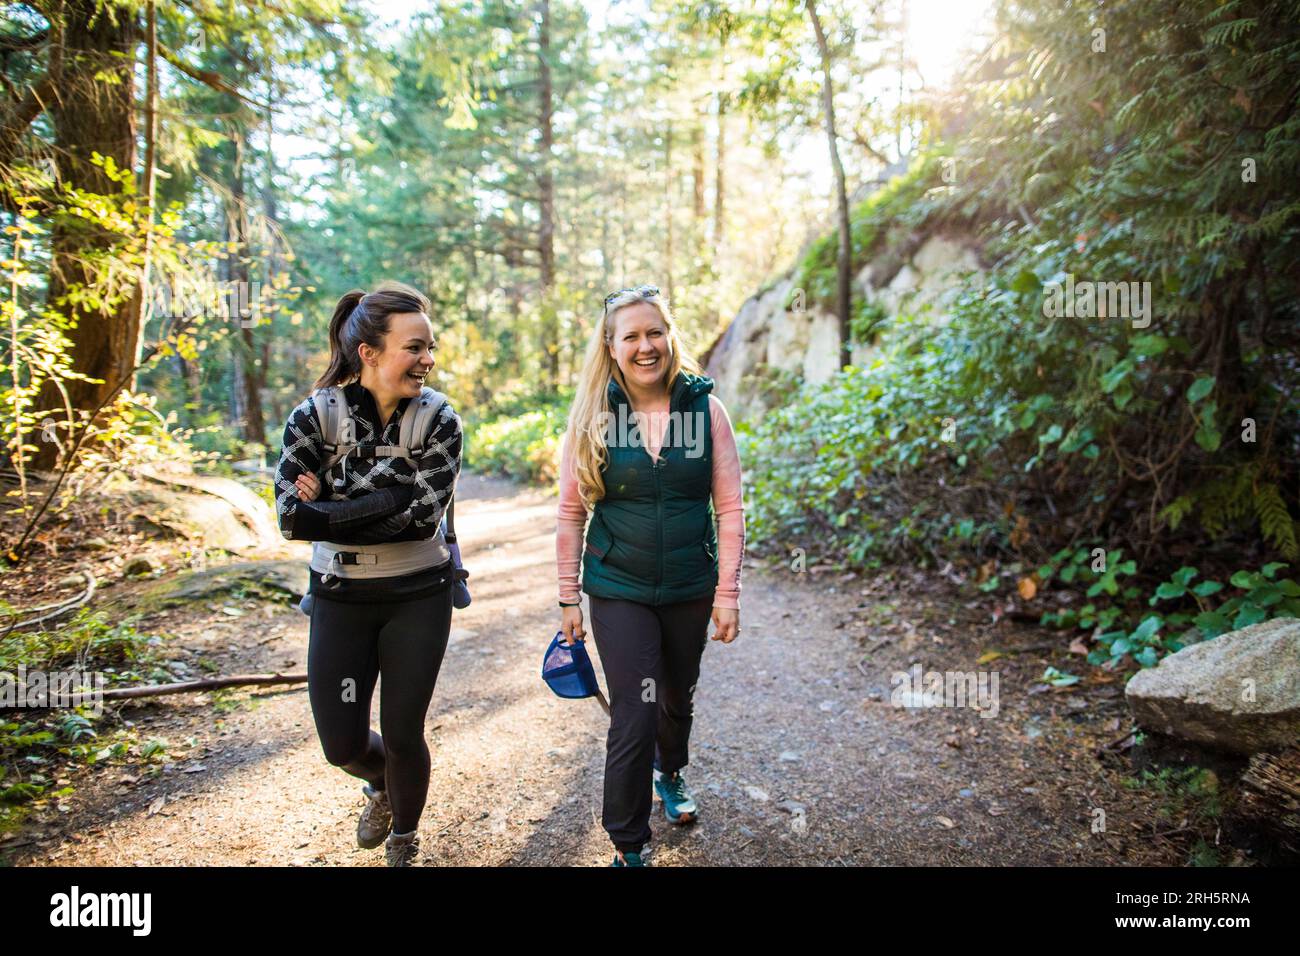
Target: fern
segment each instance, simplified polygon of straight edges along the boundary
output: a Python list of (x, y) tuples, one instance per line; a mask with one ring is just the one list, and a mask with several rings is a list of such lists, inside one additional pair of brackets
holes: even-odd
[(1252, 238), (1275, 238), (1279, 233), (1288, 220), (1300, 212), (1300, 203), (1292, 203), (1262, 217), (1255, 223), (1247, 227), (1245, 231), (1246, 235)]
[(1255, 28), (1257, 24), (1256, 18), (1243, 18), (1224, 23), (1218, 24), (1206, 31), (1204, 38), (1207, 47), (1237, 44), (1242, 36), (1247, 32)]
[(1264, 538), (1278, 548), (1281, 555), (1289, 560), (1294, 560), (1300, 556), (1300, 551), (1295, 534), (1294, 523), (1278, 488), (1275, 484), (1267, 483), (1260, 486), (1254, 497), (1254, 504)]
[(1200, 524), (1215, 538), (1223, 533), (1226, 526), (1240, 520), (1247, 512), (1252, 500), (1251, 488), (1258, 467), (1252, 464), (1242, 467), (1230, 475), (1215, 479), (1190, 493), (1193, 502), (1200, 510)]
[(1193, 499), (1187, 495), (1181, 495), (1159, 512), (1159, 518), (1167, 521), (1171, 530), (1176, 530), (1184, 517), (1190, 512), (1193, 506)]

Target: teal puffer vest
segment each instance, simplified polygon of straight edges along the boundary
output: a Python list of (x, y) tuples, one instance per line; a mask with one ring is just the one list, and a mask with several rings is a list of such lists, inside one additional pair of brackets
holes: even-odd
[(712, 379), (679, 372), (670, 396), (670, 419), (658, 462), (651, 459), (642, 442), (619, 443), (619, 419), (632, 424), (632, 408), (620, 386), (611, 378), (608, 394), (615, 421), (607, 435), (609, 460), (603, 472), (605, 496), (596, 503), (587, 532), (583, 561), (583, 590), (592, 596), (658, 605), (694, 599), (714, 593), (718, 579), (716, 534), (711, 503), (712, 465), (711, 422), (708, 397), (713, 387)]

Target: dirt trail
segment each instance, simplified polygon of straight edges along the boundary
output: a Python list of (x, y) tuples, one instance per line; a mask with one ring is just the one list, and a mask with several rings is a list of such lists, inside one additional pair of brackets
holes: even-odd
[[(1080, 686), (1071, 692), (1031, 693), (1049, 655), (1015, 649), (1050, 637), (1039, 629), (985, 631), (988, 614), (972, 612), (945, 581), (851, 578), (746, 569), (740, 640), (728, 647), (710, 641), (704, 657), (688, 778), (701, 804), (702, 820), (690, 830), (668, 827), (655, 803), (653, 862), (659, 865), (1087, 864), (1182, 863), (1179, 848), (1150, 837), (1155, 811), (1145, 791), (1128, 791), (1091, 753), (1126, 718), (1119, 683)], [(605, 717), (594, 701), (565, 701), (551, 695), (539, 678), (540, 655), (558, 623), (553, 574), (554, 498), (504, 482), (465, 476), (458, 499), (458, 523), (475, 601), (454, 614), (452, 637), (426, 726), (433, 761), (429, 801), (420, 826), (426, 865), (604, 865), (611, 851), (599, 821)], [(316, 739), (305, 688), (238, 692), (239, 706), (220, 715), (205, 694), (129, 705), (142, 739), (163, 737), (175, 762), (152, 778), (126, 766), (88, 770), (61, 813), (50, 809), (31, 817), (29, 842), (8, 851), (8, 862), (21, 865), (383, 865), (382, 850), (360, 850), (353, 838), (361, 784), (325, 761)], [(221, 672), (303, 668), (308, 620), (294, 609), (266, 605), (263, 617), (236, 621), (195, 607), (171, 628), (178, 640), (217, 663)], [(993, 645), (1000, 649), (1000, 709), (989, 719), (968, 708), (902, 709), (891, 706), (891, 675), (917, 661), (926, 669), (977, 669), (976, 657)], [(1097, 806), (1106, 811), (1106, 833), (1089, 831)]]

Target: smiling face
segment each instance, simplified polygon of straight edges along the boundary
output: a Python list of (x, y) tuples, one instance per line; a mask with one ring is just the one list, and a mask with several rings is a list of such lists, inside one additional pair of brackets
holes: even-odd
[(630, 387), (650, 390), (658, 388), (665, 380), (671, 355), (667, 329), (662, 315), (658, 309), (646, 302), (636, 302), (619, 309), (613, 316), (613, 337), (608, 346), (610, 353)]
[(426, 375), (433, 369), (436, 347), (431, 322), (423, 312), (392, 314), (381, 351), (364, 344), (358, 347), (362, 361), (362, 384), (380, 399), (399, 400), (404, 397), (415, 397), (419, 395)]

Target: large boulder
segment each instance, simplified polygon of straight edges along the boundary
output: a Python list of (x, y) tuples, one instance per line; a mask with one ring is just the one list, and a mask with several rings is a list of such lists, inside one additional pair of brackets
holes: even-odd
[(1135, 721), (1145, 729), (1243, 755), (1283, 748), (1300, 743), (1300, 619), (1281, 618), (1256, 624), (1183, 649), (1163, 659), (1156, 667), (1137, 673), (1126, 686), (1126, 697)]

